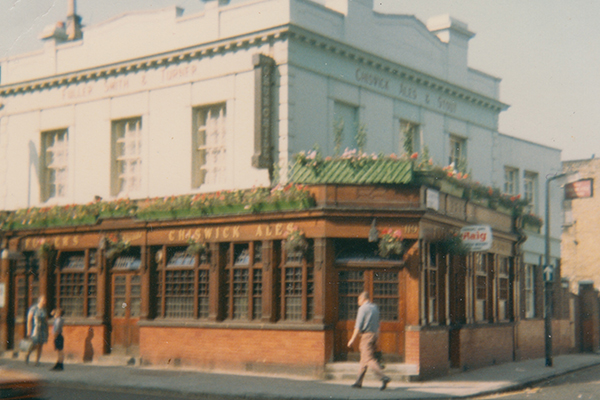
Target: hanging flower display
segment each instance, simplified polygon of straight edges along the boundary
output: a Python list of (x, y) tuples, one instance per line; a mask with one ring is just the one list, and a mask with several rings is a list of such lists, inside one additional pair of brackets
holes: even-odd
[(404, 250), (403, 238), (401, 230), (386, 229), (382, 231), (382, 233), (378, 245), (379, 255), (384, 258), (389, 258), (394, 255), (401, 256)]
[(45, 259), (50, 258), (53, 253), (55, 252), (55, 248), (53, 243), (42, 240), (41, 244), (37, 251), (38, 257), (41, 259)]
[(191, 256), (196, 256), (196, 255), (200, 256), (206, 253), (208, 249), (207, 244), (201, 241), (190, 238), (187, 243), (188, 243), (188, 245), (186, 249), (186, 254), (190, 255)]
[(101, 247), (105, 248), (104, 249), (106, 258), (111, 259), (117, 256), (128, 249), (129, 249), (130, 245), (129, 241), (123, 240), (122, 236), (118, 234), (109, 234), (103, 238), (103, 243)]
[(296, 253), (300, 252), (304, 254), (308, 249), (308, 243), (304, 233), (304, 232), (298, 228), (300, 227), (294, 226), (288, 233), (285, 239), (285, 249), (287, 253)]

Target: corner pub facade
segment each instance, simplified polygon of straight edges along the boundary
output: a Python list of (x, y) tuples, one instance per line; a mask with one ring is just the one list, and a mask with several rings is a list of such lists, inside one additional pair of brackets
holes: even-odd
[[(1, 60), (0, 112), (0, 207), (10, 213), (92, 203), (96, 197), (112, 202), (210, 194), (292, 182), (304, 183), (313, 201), (310, 206), (267, 211), (204, 215), (190, 218), (145, 219), (132, 215), (95, 218), (93, 223), (35, 226), (3, 225), (2, 231), (0, 335), (2, 350), (15, 350), (25, 331), (25, 313), (38, 295), (46, 294), (50, 306), (65, 309), (66, 357), (87, 362), (107, 354), (132, 356), (145, 365), (177, 365), (216, 369), (300, 371), (320, 375), (331, 362), (357, 359), (357, 349), (347, 349), (361, 290), (368, 290), (382, 312), (380, 346), (386, 361), (409, 364), (420, 378), (443, 374), (451, 368), (470, 368), (543, 355), (542, 277), (534, 256), (539, 253), (539, 228), (525, 233), (520, 219), (407, 173), (394, 179), (323, 179), (311, 182), (293, 177), (294, 156), (316, 144), (330, 158), (342, 148), (361, 148), (388, 156), (402, 153), (409, 136), (415, 152), (429, 152), (435, 164), (457, 163), (466, 158), (474, 170), (473, 178), (490, 186), (503, 184), (505, 194), (526, 194), (535, 213), (541, 188), (536, 179), (560, 168), (560, 151), (497, 133), (497, 118), (506, 106), (498, 101), (498, 79), (466, 67), (466, 48), (472, 35), (464, 23), (445, 17), (426, 26), (410, 16), (375, 13), (372, 1), (261, 0), (230, 5), (223, 1), (207, 1), (204, 12), (186, 17), (179, 8), (128, 14), (82, 29), (72, 0), (66, 22), (43, 30), (44, 50)], [(490, 225), (494, 236), (491, 250), (465, 254), (445, 254), (439, 244), (466, 225)], [(402, 232), (403, 255), (390, 258), (375, 256), (377, 241), (387, 229)], [(567, 352), (576, 348), (570, 320), (554, 320), (554, 351)], [(294, 229), (304, 233), (308, 245), (305, 252), (288, 252), (284, 243)], [(109, 256), (107, 246), (110, 237), (129, 245), (120, 254)], [(186, 253), (190, 239), (208, 246), (200, 256)], [(507, 171), (529, 179), (530, 186), (518, 184)], [(560, 199), (552, 198), (553, 209), (560, 209)]]

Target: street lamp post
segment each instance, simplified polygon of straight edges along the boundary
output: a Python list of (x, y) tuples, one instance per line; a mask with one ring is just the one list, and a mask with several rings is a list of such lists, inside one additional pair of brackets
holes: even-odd
[[(550, 258), (550, 182), (554, 180), (568, 176), (572, 176), (575, 180), (579, 179), (579, 172), (568, 172), (570, 173), (555, 174), (546, 178), (545, 217), (545, 255), (544, 259), (545, 263), (544, 268), (544, 297), (545, 301), (544, 314), (545, 355), (545, 365), (551, 368), (553, 364), (552, 355), (552, 289), (553, 279), (549, 278), (553, 276)], [(545, 272), (551, 272), (548, 274)]]
[(564, 176), (564, 174), (552, 176), (546, 179), (545, 208), (545, 255), (544, 259), (545, 263), (544, 268), (544, 297), (545, 301), (544, 312), (544, 326), (545, 348), (545, 365), (548, 367), (552, 367), (553, 362), (552, 357), (552, 298), (551, 286), (552, 282), (545, 276), (546, 268), (549, 268), (550, 264), (550, 182), (555, 179)]

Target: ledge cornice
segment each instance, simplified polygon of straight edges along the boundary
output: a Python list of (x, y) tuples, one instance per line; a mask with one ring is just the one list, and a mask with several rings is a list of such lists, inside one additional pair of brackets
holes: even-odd
[(6, 96), (51, 88), (101, 78), (120, 75), (124, 73), (167, 66), (183, 61), (202, 58), (250, 47), (257, 47), (265, 43), (270, 43), (287, 39), (306, 43), (316, 48), (336, 54), (380, 71), (409, 81), (424, 88), (437, 91), (451, 97), (496, 111), (504, 111), (509, 106), (497, 100), (477, 93), (473, 91), (431, 76), (337, 41), (309, 31), (294, 25), (284, 25), (247, 35), (224, 39), (204, 44), (117, 63), (108, 64), (84, 70), (74, 71), (47, 77), (0, 86), (0, 96)]

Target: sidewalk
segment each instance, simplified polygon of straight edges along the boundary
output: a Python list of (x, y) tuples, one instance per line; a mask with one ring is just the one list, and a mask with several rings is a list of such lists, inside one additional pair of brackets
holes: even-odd
[(25, 365), (23, 361), (9, 358), (0, 358), (0, 368), (9, 368), (34, 373), (48, 383), (75, 387), (98, 388), (110, 388), (140, 392), (168, 392), (214, 398), (275, 399), (299, 400), (318, 399), (416, 399), (464, 398), (519, 389), (540, 381), (584, 368), (600, 364), (600, 354), (574, 354), (554, 357), (553, 367), (545, 367), (544, 359), (508, 363), (457, 374), (426, 382), (391, 382), (386, 391), (381, 391), (373, 380), (361, 389), (350, 389), (351, 381), (326, 381), (258, 375), (239, 375), (219, 373), (209, 373), (172, 368), (160, 369), (143, 367), (105, 366), (91, 364), (66, 364), (63, 372), (51, 372), (52, 363), (42, 363), (39, 367)]

